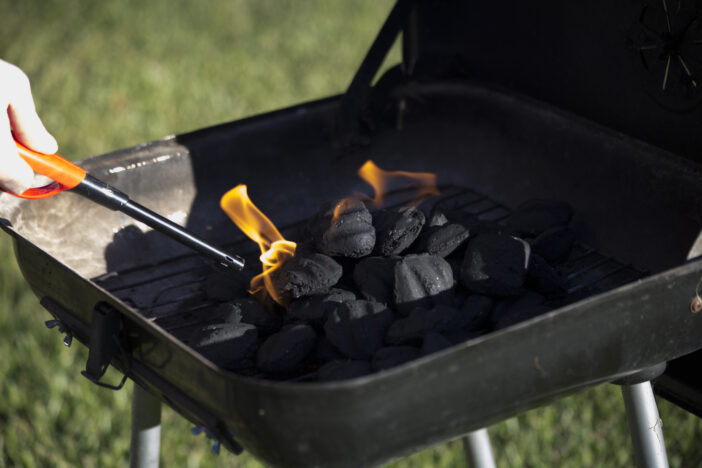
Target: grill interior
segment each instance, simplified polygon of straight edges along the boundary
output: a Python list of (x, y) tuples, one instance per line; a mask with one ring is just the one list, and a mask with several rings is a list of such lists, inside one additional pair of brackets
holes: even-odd
[[(94, 279), (96, 283), (139, 311), (144, 316), (186, 343), (192, 325), (208, 323), (208, 309), (221, 303), (208, 297), (205, 291), (205, 283), (211, 275), (221, 274), (208, 261), (194, 254), (175, 257), (156, 264), (146, 265), (108, 273)], [(569, 256), (556, 266), (557, 271), (567, 280), (565, 294), (549, 299), (546, 305), (553, 309), (610, 290), (644, 276), (643, 272), (631, 265), (623, 263), (584, 244), (576, 243)], [(450, 213), (457, 219), (476, 219), (500, 224), (509, 218), (511, 212), (506, 206), (474, 190), (453, 185), (440, 187), (440, 195), (431, 197), (419, 206), (427, 213), (437, 210)], [(229, 251), (241, 253), (246, 259), (246, 269), (242, 272), (228, 272), (233, 282), (248, 282), (249, 278), (260, 272), (260, 262), (253, 242), (246, 239), (225, 246)], [(288, 239), (297, 240), (302, 237), (307, 221), (303, 220), (284, 227), (280, 232)], [(412, 192), (396, 191), (387, 196), (389, 207), (399, 207), (411, 201)]]

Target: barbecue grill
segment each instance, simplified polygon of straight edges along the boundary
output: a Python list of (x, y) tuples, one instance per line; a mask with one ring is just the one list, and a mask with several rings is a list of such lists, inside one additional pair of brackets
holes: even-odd
[[(100, 385), (120, 386), (101, 378), (110, 363), (235, 452), (244, 448), (272, 466), (372, 466), (473, 431), (602, 381), (634, 383), (657, 377), (667, 362), (673, 362), (656, 384), (657, 391), (691, 411), (702, 414), (702, 386), (688, 370), (699, 366), (702, 343), (702, 315), (696, 294), (702, 275), (699, 234), (702, 227), (702, 112), (699, 80), (701, 24), (697, 2), (682, 2), (668, 13), (657, 2), (597, 3), (579, 6), (548, 2), (537, 7), (515, 1), (509, 6), (457, 1), (431, 2), (400, 0), (394, 8), (345, 94), (84, 160), (83, 168), (158, 212), (180, 222), (205, 239), (247, 257), (247, 268), (236, 281), (258, 271), (254, 247), (218, 208), (219, 197), (238, 182), (246, 182), (259, 207), (291, 238), (323, 202), (365, 189), (353, 173), (369, 157), (383, 167), (436, 173), (442, 194), (426, 202), (433, 207), (448, 207), (499, 223), (524, 199), (543, 198), (563, 199), (575, 207), (579, 245), (559, 267), (568, 279), (568, 303), (546, 314), (482, 336), (381, 373), (341, 382), (271, 381), (236, 374), (218, 367), (188, 346), (182, 329), (202, 321), (211, 301), (202, 293), (205, 280), (217, 272), (217, 266), (155, 232), (142, 232), (128, 217), (93, 205), (71, 193), (43, 201), (27, 202), (1, 197), (2, 228), (13, 237), (17, 260), (27, 281), (63, 331), (89, 347), (90, 355), (84, 375)], [(404, 62), (371, 85), (385, 54), (401, 32)], [(666, 35), (666, 13), (679, 28)], [(399, 204), (408, 196), (400, 191), (391, 196)], [(662, 50), (656, 57), (646, 55), (653, 46)], [(64, 234), (60, 240), (45, 234), (59, 230)]]

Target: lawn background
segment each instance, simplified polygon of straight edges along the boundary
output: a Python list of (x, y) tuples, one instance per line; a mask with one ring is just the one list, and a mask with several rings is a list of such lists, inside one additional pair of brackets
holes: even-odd
[[(342, 92), (351, 78), (393, 3), (389, 0), (225, 1), (113, 1), (1, 0), (0, 57), (18, 65), (30, 76), (39, 113), (59, 142), (61, 154), (73, 160)], [(56, 330), (47, 331), (42, 323), (51, 317), (38, 304), (18, 271), (7, 236), (0, 235), (0, 467), (115, 467), (127, 464), (130, 432), (130, 388), (115, 392), (97, 387), (79, 375), (88, 356), (82, 344), (65, 349)], [(619, 388), (605, 384), (488, 428), (499, 466), (633, 466), (633, 458)], [(190, 423), (164, 407), (161, 454), (162, 466), (249, 467), (261, 466), (249, 456), (210, 455), (208, 442), (189, 433)], [(702, 421), (659, 399), (671, 466), (702, 466)], [(433, 448), (392, 465), (396, 467), (464, 466), (460, 440)], [(391, 62), (400, 56), (395, 48)]]

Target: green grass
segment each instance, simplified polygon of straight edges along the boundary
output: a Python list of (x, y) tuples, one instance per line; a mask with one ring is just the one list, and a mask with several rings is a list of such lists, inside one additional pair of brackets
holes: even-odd
[[(15, 2), (0, 0), (3, 22), (0, 32), (0, 57), (21, 66), (31, 78), (40, 116), (59, 141), (61, 154), (76, 159), (341, 92), (346, 87), (391, 6), (391, 0), (337, 1), (132, 1), (76, 1), (38, 0)], [(0, 468), (12, 466), (33, 467), (124, 466), (128, 458), (131, 388), (116, 392), (96, 387), (81, 376), (88, 350), (79, 345), (65, 349), (56, 330), (46, 331), (42, 321), (50, 318), (26, 286), (17, 268), (7, 236), (0, 237)], [(632, 466), (633, 460), (619, 389), (610, 385), (593, 388), (489, 428), (499, 466)], [(213, 457), (204, 438), (190, 436), (190, 424), (169, 409), (164, 409), (161, 458), (163, 466), (261, 466), (247, 455), (236, 457), (228, 453)], [(663, 401), (660, 405), (671, 466), (698, 466), (702, 460), (702, 426), (700, 420)], [(451, 442), (394, 463), (392, 467), (465, 466), (460, 441)]]

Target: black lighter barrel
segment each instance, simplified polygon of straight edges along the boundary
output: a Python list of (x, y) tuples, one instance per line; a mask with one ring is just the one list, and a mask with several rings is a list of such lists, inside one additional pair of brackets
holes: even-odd
[(127, 195), (111, 186), (87, 174), (85, 179), (76, 187), (72, 191), (80, 194), (108, 208), (121, 211), (131, 217), (197, 251), (227, 267), (231, 267), (240, 270), (244, 267), (244, 260), (238, 256), (228, 254), (214, 247), (180, 226), (135, 202), (131, 201)]

